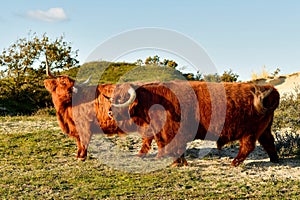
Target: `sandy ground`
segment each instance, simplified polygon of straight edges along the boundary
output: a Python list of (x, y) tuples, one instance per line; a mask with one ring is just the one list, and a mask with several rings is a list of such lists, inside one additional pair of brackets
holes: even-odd
[[(280, 163), (271, 163), (268, 156), (261, 146), (258, 143), (256, 148), (239, 167), (231, 167), (230, 164), (233, 159), (237, 154), (239, 149), (238, 145), (234, 145), (228, 146), (219, 151), (216, 149), (216, 145), (214, 141), (206, 141), (196, 140), (189, 143), (186, 153), (186, 158), (188, 162), (188, 166), (182, 168), (186, 170), (200, 170), (201, 173), (214, 175), (222, 173), (222, 178), (235, 179), (243, 178), (254, 179), (279, 179), (283, 180), (287, 179), (300, 180), (300, 158), (280, 158)], [(93, 140), (90, 147), (92, 155), (113, 168), (129, 172), (142, 173), (154, 171), (162, 167), (168, 167), (172, 163), (171, 159), (156, 160), (155, 156), (157, 152), (157, 148), (154, 143), (148, 156), (142, 159), (135, 156), (139, 149), (141, 140), (138, 135), (132, 135), (121, 138), (119, 137), (106, 138), (100, 137)]]
[[(204, 146), (200, 144), (206, 143), (212, 148), (210, 153), (208, 156), (210, 160), (200, 159), (191, 159), (191, 166), (198, 165), (206, 165), (207, 169), (204, 167), (205, 170), (213, 170), (215, 167), (223, 169), (229, 173), (230, 173), (231, 169), (233, 174), (236, 177), (246, 177), (255, 179), (259, 178), (264, 179), (264, 178), (269, 179), (270, 177), (278, 179), (291, 179), (300, 180), (300, 159), (294, 158), (280, 158), (280, 163), (271, 163), (268, 156), (261, 146), (258, 143), (255, 149), (248, 157), (241, 166), (237, 167), (233, 167), (229, 166), (232, 160), (238, 153), (239, 147), (237, 146), (226, 147), (219, 152), (215, 147), (215, 143), (210, 141), (205, 142), (201, 141), (193, 141), (192, 144), (199, 147), (200, 146), (199, 153)], [(190, 150), (189, 148), (186, 153), (189, 154)]]

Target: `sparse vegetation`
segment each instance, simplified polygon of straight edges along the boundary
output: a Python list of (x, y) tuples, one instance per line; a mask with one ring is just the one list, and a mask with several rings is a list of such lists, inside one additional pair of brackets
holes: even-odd
[(273, 78), (279, 75), (280, 71), (281, 71), (280, 68), (277, 68), (273, 71), (275, 72), (270, 73), (266, 68), (266, 66), (263, 66), (261, 70), (261, 72), (257, 73), (256, 72), (252, 72), (252, 76), (251, 74), (252, 80), (261, 79)]
[(74, 157), (76, 146), (74, 141), (62, 134), (54, 116), (44, 117), (37, 116), (27, 117), (21, 116), (17, 117), (0, 117), (0, 173), (1, 177), (0, 184), (0, 199), (7, 199), (126, 199), (237, 199), (241, 198), (254, 199), (297, 199), (300, 194), (298, 187), (300, 183), (299, 172), (300, 160), (294, 160), (292, 165), (292, 160), (282, 160), (281, 164), (270, 164), (267, 159), (250, 161), (237, 168), (230, 167), (230, 157), (219, 157), (218, 154), (210, 155), (204, 159), (200, 159), (188, 153), (187, 158), (191, 164), (187, 167), (177, 168), (166, 167), (154, 172), (142, 174), (138, 173), (131, 173), (115, 170), (105, 164), (105, 160), (99, 160), (91, 154), (85, 162), (76, 161)]
[(267, 71), (266, 66), (263, 66), (261, 70), (261, 72), (257, 73), (256, 72), (252, 72), (252, 76), (251, 74), (252, 80), (254, 80), (264, 78), (268, 78), (270, 75), (271, 74)]

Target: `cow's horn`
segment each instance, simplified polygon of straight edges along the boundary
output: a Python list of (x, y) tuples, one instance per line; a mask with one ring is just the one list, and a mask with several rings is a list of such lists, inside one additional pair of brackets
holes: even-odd
[(47, 76), (51, 77), (52, 78), (58, 78), (52, 74), (50, 70), (50, 65), (49, 67), (47, 56), (46, 57), (46, 61), (45, 59), (46, 67), (46, 72)]
[(134, 101), (136, 97), (136, 93), (134, 89), (131, 87), (128, 91), (128, 92), (130, 95), (130, 97), (125, 103), (121, 104), (112, 104), (114, 107), (119, 108), (123, 108), (128, 106), (132, 104)]

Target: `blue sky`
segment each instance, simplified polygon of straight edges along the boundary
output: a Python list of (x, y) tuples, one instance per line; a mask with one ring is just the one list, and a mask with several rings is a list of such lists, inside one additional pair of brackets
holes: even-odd
[(192, 0), (188, 1), (166, 0), (153, 0), (149, 1), (133, 0), (119, 1), (115, 0), (105, 1), (54, 0), (48, 1), (32, 0), (24, 1), (10, 0), (1, 6), (0, 21), (1, 25), (0, 34), (0, 50), (8, 47), (19, 38), (26, 37), (30, 31), (35, 32), (41, 35), (46, 32), (48, 36), (55, 38), (64, 34), (66, 40), (71, 42), (74, 49), (79, 49), (79, 62), (84, 63), (89, 54), (100, 44), (112, 37), (120, 33), (134, 29), (146, 27), (154, 27), (172, 30), (176, 31), (192, 39), (204, 48), (217, 67), (219, 74), (230, 68), (239, 75), (241, 80), (250, 80), (252, 72), (261, 72), (263, 65), (271, 74), (278, 66), (281, 70), (281, 75), (300, 71), (300, 1), (292, 0), (283, 1), (271, 0), (260, 1), (216, 0)]

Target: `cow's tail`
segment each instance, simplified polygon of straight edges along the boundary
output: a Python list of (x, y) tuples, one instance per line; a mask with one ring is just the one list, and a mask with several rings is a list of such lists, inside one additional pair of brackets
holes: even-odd
[(264, 114), (271, 111), (272, 112), (278, 107), (279, 103), (280, 96), (278, 92), (274, 87), (270, 85), (262, 86), (254, 85), (254, 91), (251, 91), (251, 92), (253, 96), (253, 102), (255, 110), (260, 114)]

